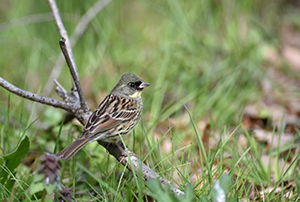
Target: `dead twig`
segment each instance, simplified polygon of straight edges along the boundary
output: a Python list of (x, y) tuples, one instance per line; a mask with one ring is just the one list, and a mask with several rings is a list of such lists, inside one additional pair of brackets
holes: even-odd
[(67, 34), (67, 32), (64, 26), (57, 7), (55, 0), (47, 0), (52, 13), (61, 38), (65, 38), (64, 46), (65, 44), (65, 51), (68, 55), (68, 59), (67, 63), (74, 83), (73, 84), (73, 91), (77, 91), (80, 99), (80, 104), (83, 110), (88, 110), (88, 107), (86, 102), (84, 96), (83, 92), (81, 88), (78, 73), (77, 68), (74, 57), (69, 38)]
[[(70, 38), (71, 46), (72, 47), (76, 44), (79, 39), (83, 34), (91, 21), (105, 6), (109, 4), (112, 0), (99, 0), (81, 17), (76, 27), (75, 28), (74, 32)], [(49, 96), (50, 93), (54, 86), (53, 81), (55, 79), (57, 79), (61, 72), (64, 63), (62, 55), (60, 55), (50, 74), (49, 78), (46, 84), (42, 94), (48, 96)]]
[(58, 100), (51, 98), (50, 98), (26, 91), (17, 87), (0, 77), (0, 86), (1, 86), (5, 89), (17, 95), (30, 100), (58, 108), (64, 109), (65, 110), (69, 112), (74, 112), (79, 109), (80, 109), (80, 106), (76, 105), (77, 104), (68, 103)]

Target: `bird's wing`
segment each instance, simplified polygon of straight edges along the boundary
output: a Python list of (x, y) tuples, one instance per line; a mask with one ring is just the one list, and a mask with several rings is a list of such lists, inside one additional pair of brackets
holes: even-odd
[(133, 99), (110, 94), (101, 102), (97, 109), (93, 112), (85, 126), (83, 135), (87, 138), (92, 138), (94, 135), (107, 132), (117, 127), (123, 123), (128, 121), (135, 117), (138, 114), (137, 101)]

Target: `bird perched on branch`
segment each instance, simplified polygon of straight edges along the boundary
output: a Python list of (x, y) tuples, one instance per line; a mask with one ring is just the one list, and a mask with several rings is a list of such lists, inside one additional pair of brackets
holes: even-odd
[(149, 86), (150, 84), (143, 81), (134, 74), (124, 74), (108, 96), (102, 101), (98, 107), (89, 118), (80, 137), (56, 155), (64, 160), (67, 160), (74, 156), (82, 147), (91, 142), (98, 140), (110, 143), (116, 143), (120, 140), (120, 136), (127, 135), (138, 123), (141, 117), (143, 106), (141, 95), (143, 89)]

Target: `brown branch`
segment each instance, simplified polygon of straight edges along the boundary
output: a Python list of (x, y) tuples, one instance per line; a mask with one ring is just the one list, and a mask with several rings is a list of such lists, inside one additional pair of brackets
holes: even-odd
[(79, 103), (79, 99), (71, 93), (64, 94), (59, 91), (58, 90), (58, 94), (62, 97), (64, 97), (64, 101), (56, 100), (56, 99), (43, 96), (18, 88), (1, 77), (0, 78), (0, 86), (12, 93), (24, 98), (43, 104), (51, 106), (57, 108), (63, 109), (68, 112), (72, 114), (83, 124), (85, 123), (88, 118), (91, 114), (91, 111), (88, 107), (88, 110), (83, 110), (78, 103)]
[(0, 77), (0, 86), (1, 86), (5, 89), (15, 94), (27, 99), (54, 107), (63, 109), (69, 112), (74, 112), (80, 109), (80, 106), (77, 105), (72, 103), (68, 103), (58, 100), (51, 98), (46, 97), (33, 93), (24, 90), (17, 87)]
[(67, 32), (64, 26), (57, 7), (55, 0), (47, 0), (52, 13), (61, 38), (64, 38), (65, 40), (66, 51), (68, 54), (68, 55), (70, 62), (68, 65), (69, 69), (73, 79), (75, 86), (73, 84), (73, 90), (75, 90), (74, 87), (75, 87), (78, 93), (80, 100), (80, 104), (83, 110), (87, 110), (89, 109), (85, 100), (83, 92), (81, 88), (80, 82), (79, 80), (77, 68), (74, 58), (73, 52), (71, 47), (69, 38), (67, 34)]
[[(118, 160), (122, 165), (127, 166), (125, 167), (131, 171), (132, 171), (132, 166), (131, 168), (129, 161), (133, 166), (134, 171), (135, 169), (135, 173), (139, 173), (141, 169), (142, 170), (143, 178), (147, 183), (150, 179), (159, 179), (159, 180), (163, 187), (164, 187), (168, 184), (172, 189), (174, 193), (177, 197), (185, 193), (181, 191), (181, 190), (173, 185), (173, 183), (162, 177), (157, 173), (151, 169), (151, 168), (144, 164), (141, 160), (136, 157), (136, 155), (132, 155), (129, 157), (131, 158), (122, 156), (122, 153), (116, 145), (117, 144), (105, 143), (107, 142), (98, 141), (99, 144), (106, 148), (108, 152)], [(121, 142), (119, 143), (122, 148), (124, 148), (124, 146)], [(126, 149), (129, 152), (134, 154), (127, 149)]]
[[(67, 48), (66, 39), (63, 37), (62, 37), (59, 42), (62, 52), (65, 58), (67, 64), (69, 68), (71, 75), (73, 79), (74, 82), (75, 80), (76, 89), (72, 89), (72, 93), (76, 96), (77, 93), (79, 95), (81, 108), (84, 110), (90, 110), (87, 105), (85, 100), (81, 86), (79, 82), (78, 75), (78, 73), (76, 69), (76, 66), (75, 61), (73, 65), (70, 53)], [(83, 97), (81, 99), (80, 94), (82, 94)], [(84, 106), (82, 102), (82, 101), (84, 101)], [(75, 63), (75, 67), (74, 65)], [(80, 91), (81, 93), (79, 93)]]
[[(71, 48), (77, 43), (78, 39), (82, 36), (86, 29), (88, 25), (91, 21), (105, 6), (109, 4), (112, 0), (98, 0), (80, 19), (74, 31), (74, 32), (70, 38), (71, 46)], [(48, 96), (49, 96), (50, 93), (54, 85), (53, 82), (54, 79), (57, 79), (61, 72), (64, 63), (62, 55), (59, 55), (59, 58), (53, 68), (51, 72), (42, 94)]]

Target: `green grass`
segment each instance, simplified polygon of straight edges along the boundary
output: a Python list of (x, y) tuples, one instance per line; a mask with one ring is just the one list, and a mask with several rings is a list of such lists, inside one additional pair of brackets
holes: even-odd
[[(269, 76), (267, 71), (270, 65), (267, 60), (268, 50), (281, 50), (281, 28), (287, 25), (293, 26), (295, 30), (299, 30), (299, 8), (283, 1), (212, 1), (208, 0), (196, 1), (171, 0), (165, 1), (132, 1), (113, 1), (93, 19), (73, 49), (84, 93), (91, 109), (95, 109), (99, 103), (112, 88), (123, 73), (129, 72), (134, 73), (152, 85), (143, 92), (144, 109), (142, 121), (131, 135), (123, 139), (127, 146), (137, 154), (139, 158), (161, 175), (189, 193), (194, 193), (196, 199), (204, 201), (213, 198), (213, 183), (227, 172), (234, 185), (228, 189), (230, 199), (243, 198), (250, 200), (261, 197), (262, 191), (266, 191), (265, 200), (283, 201), (286, 194), (290, 194), (290, 200), (296, 200), (299, 193), (299, 155), (295, 154), (300, 131), (295, 132), (294, 143), (273, 149), (273, 140), (270, 146), (258, 141), (251, 130), (247, 130), (242, 123), (242, 115), (247, 105), (261, 106), (264, 100), (273, 95), (266, 95), (262, 88), (262, 83), (267, 80), (274, 91), (283, 92), (283, 88), (277, 80)], [(82, 130), (82, 126), (75, 122), (65, 125), (58, 124), (64, 115), (63, 111), (33, 103), (11, 94), (0, 88), (0, 166), (4, 170), (2, 157), (14, 151), (24, 136), (28, 136), (30, 143), (30, 152), (15, 171), (8, 170), (15, 181), (12, 190), (6, 190), (5, 184), (0, 184), (1, 199), (5, 197), (7, 201), (34, 201), (47, 197), (46, 191), (31, 191), (33, 185), (45, 182), (33, 177), (39, 165), (38, 159), (46, 152), (52, 153), (60, 150), (74, 140)], [(54, 23), (48, 15), (49, 9), (46, 1), (35, 2), (4, 0), (0, 4), (0, 76), (15, 85), (31, 92), (42, 93), (52, 69), (60, 53), (58, 34)], [(81, 201), (132, 201), (136, 199), (143, 202), (150, 195), (156, 197), (150, 190), (160, 189), (154, 184), (149, 188), (140, 177), (129, 172), (95, 142), (86, 147), (71, 160), (62, 164), (60, 175), (60, 182), (67, 187), (74, 187), (73, 197)], [(95, 1), (78, 1), (65, 0), (56, 2), (70, 37), (81, 16), (92, 6)], [(273, 68), (290, 79), (299, 80), (300, 76), (286, 61), (279, 51), (281, 64)], [(57, 80), (67, 89), (71, 88), (70, 75), (66, 64)], [(204, 121), (209, 127), (210, 143), (216, 142), (212, 148), (202, 141), (206, 133), (200, 126)], [(25, 23), (24, 17), (44, 13), (45, 19), (40, 22), (29, 21)], [(284, 120), (278, 131), (270, 126), (267, 130), (273, 132), (273, 139), (278, 132), (281, 138), (285, 135)], [(272, 117), (272, 111), (263, 105), (261, 114)], [(45, 125), (54, 127), (52, 131), (45, 131), (40, 127)], [(190, 182), (194, 185), (192, 191), (186, 185)], [(53, 89), (50, 96), (58, 98)], [(292, 184), (293, 192), (287, 186), (288, 182)], [(270, 161), (266, 166), (265, 159), (266, 155)], [(159, 197), (170, 197), (159, 192)], [(241, 144), (241, 138), (245, 140), (245, 144)], [(13, 24), (19, 20), (20, 24)], [(290, 87), (296, 91), (295, 86)]]

